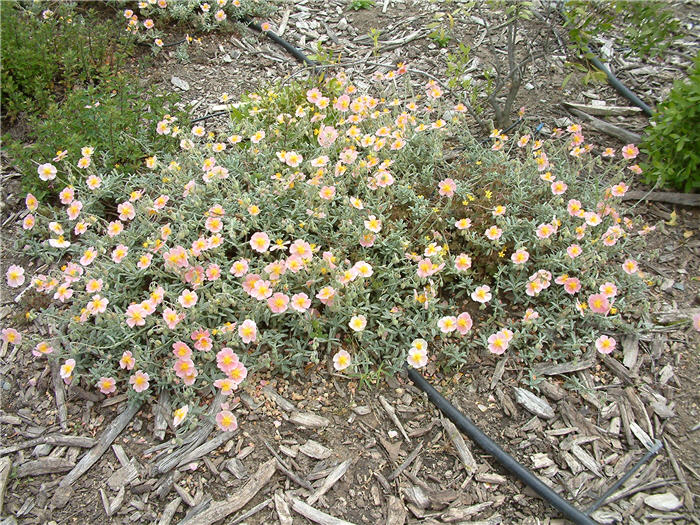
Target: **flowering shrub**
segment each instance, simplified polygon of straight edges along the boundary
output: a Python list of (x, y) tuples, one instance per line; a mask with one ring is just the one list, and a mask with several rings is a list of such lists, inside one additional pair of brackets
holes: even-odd
[(226, 24), (242, 20), (247, 17), (257, 17), (269, 15), (273, 9), (272, 3), (267, 0), (213, 0), (206, 2), (199, 0), (150, 0), (138, 2), (136, 12), (130, 8), (134, 3), (121, 0), (112, 0), (116, 5), (123, 8), (122, 13), (127, 22), (126, 30), (137, 37), (141, 41), (153, 42), (156, 47), (163, 47), (162, 33), (156, 26), (155, 21), (182, 23), (194, 25), (196, 29), (207, 31), (215, 30)]
[[(212, 388), (228, 395), (237, 389), (249, 372), (269, 367), (286, 372), (331, 358), (336, 370), (365, 374), (380, 364), (393, 371), (406, 362), (418, 368), (436, 360), (449, 366), (464, 362), (470, 350), (515, 356), (528, 364), (543, 359), (570, 359), (596, 345), (601, 352), (614, 351), (614, 335), (633, 330), (643, 304), (644, 285), (636, 260), (646, 228), (623, 216), (619, 200), (627, 189), (617, 154), (626, 162), (637, 155), (633, 147), (596, 154), (578, 126), (556, 131), (552, 142), (525, 135), (516, 140), (494, 130), (491, 149), (484, 149), (466, 132), (462, 105), (449, 106), (436, 84), (428, 84), (425, 95), (384, 99), (361, 93), (341, 74), (318, 86), (293, 85), (246, 96), (232, 113), (232, 131), (220, 135), (201, 126), (181, 131), (169, 116), (158, 122), (157, 133), (179, 145), (179, 155), (152, 155), (138, 175), (105, 174), (89, 159), (98, 152), (83, 147), (84, 178), (59, 192), (62, 205), (55, 209), (28, 194), (23, 224), (26, 248), (55, 267), (44, 274), (28, 276), (16, 265), (7, 270), (8, 285), (20, 286), (31, 279), (32, 293), (47, 297), (46, 307), (31, 313), (56, 328), (57, 339), (25, 338), (36, 358), (60, 358), (66, 366), (65, 381), (83, 379), (106, 394), (126, 391), (139, 398), (169, 388), (183, 405), (173, 416), (178, 424)], [(39, 165), (39, 176), (57, 182), (73, 169), (60, 160)], [(389, 90), (405, 67), (376, 78), (378, 88)], [(216, 418), (222, 428), (234, 428), (235, 417), (226, 409)], [(447, 144), (460, 148), (456, 162), (447, 162), (442, 154)]]

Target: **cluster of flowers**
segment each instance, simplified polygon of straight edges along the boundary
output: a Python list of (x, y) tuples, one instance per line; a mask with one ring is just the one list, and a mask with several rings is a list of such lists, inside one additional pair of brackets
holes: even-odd
[[(652, 227), (639, 230), (615, 208), (628, 187), (619, 181), (605, 189), (583, 189), (567, 162), (583, 163), (592, 150), (562, 157), (554, 144), (520, 138), (517, 144), (531, 152), (524, 162), (508, 159), (504, 150), (510, 139), (499, 134), (497, 151), (467, 150), (464, 159), (474, 172), (435, 180), (433, 173), (447, 168), (424, 154), (441, 145), (446, 132), (463, 132), (464, 106), (444, 103), (439, 85), (428, 83), (424, 95), (388, 100), (361, 93), (341, 73), (317, 88), (289, 87), (287, 93), (248, 94), (237, 110), (244, 116), (230, 134), (218, 135), (198, 125), (184, 131), (167, 115), (157, 124), (157, 133), (178, 143), (182, 153), (170, 157), (156, 151), (146, 160), (144, 172), (132, 177), (102, 174), (91, 160), (94, 152), (86, 146), (77, 161), (65, 151), (39, 166), (39, 176), (56, 185), (74, 164), (85, 175), (73, 186), (57, 187), (62, 207), (54, 208), (28, 194), (23, 222), (27, 247), (57, 263), (50, 272), (30, 278), (32, 289), (56, 299), (50, 308), (32, 315), (49, 315), (70, 341), (62, 354), (65, 379), (86, 375), (105, 394), (121, 388), (142, 396), (151, 392), (150, 381), (174, 391), (183, 402), (173, 417), (181, 422), (190, 410), (187, 395), (213, 387), (228, 395), (261, 363), (288, 366), (319, 360), (319, 342), (329, 342), (336, 370), (370, 365), (377, 356), (418, 367), (428, 362), (428, 341), (436, 346), (433, 357), (455, 345), (461, 353), (477, 345), (498, 356), (511, 348), (530, 349), (533, 338), (555, 338), (550, 319), (569, 319), (580, 338), (606, 352), (615, 348), (607, 334), (625, 327), (620, 310), (633, 311), (635, 290), (643, 286), (637, 262), (622, 251)], [(14, 264), (6, 273), (9, 286), (22, 286), (26, 272)], [(30, 343), (37, 358), (54, 352), (51, 340), (35, 340)], [(224, 407), (217, 418), (222, 429), (235, 428), (235, 417)], [(404, 65), (376, 77), (377, 84), (400, 77), (408, 70)], [(456, 116), (448, 122), (438, 117), (448, 108)], [(503, 165), (513, 170), (506, 178), (498, 174)]]
[[(245, 16), (257, 16), (268, 13), (270, 9), (268, 2), (260, 0), (213, 0), (209, 2), (196, 0), (149, 0), (137, 2), (138, 14), (129, 8), (123, 10), (122, 15), (127, 20), (126, 31), (143, 40), (151, 41), (156, 46), (161, 48), (164, 44), (156, 27), (154, 19), (163, 18), (194, 22), (206, 30), (214, 29), (228, 19), (233, 20), (238, 20)], [(263, 29), (270, 30), (270, 23), (265, 23)], [(192, 42), (192, 37), (186, 36), (187, 42)]]

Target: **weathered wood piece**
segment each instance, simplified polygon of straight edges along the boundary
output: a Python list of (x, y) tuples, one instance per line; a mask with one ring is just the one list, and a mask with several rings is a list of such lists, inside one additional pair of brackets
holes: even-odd
[(547, 401), (537, 396), (531, 392), (522, 388), (516, 387), (514, 389), (516, 401), (520, 404), (527, 410), (533, 414), (544, 419), (550, 419), (554, 418), (554, 411)]
[(458, 507), (453, 507), (451, 508), (440, 516), (443, 521), (450, 522), (457, 521), (462, 522), (492, 506), (494, 502), (488, 501), (474, 505)]
[(665, 192), (628, 191), (622, 198), (623, 201), (630, 200), (642, 200), (689, 206), (700, 206), (700, 194), (666, 192)]
[(181, 521), (179, 525), (209, 525), (221, 520), (245, 506), (271, 479), (276, 469), (276, 459), (270, 459), (262, 465), (246, 484), (235, 494), (223, 501), (215, 501), (204, 511), (188, 519)]
[(293, 525), (293, 520), (289, 506), (281, 490), (277, 490), (274, 495), (275, 508), (279, 519), (280, 525)]
[(53, 507), (60, 507), (66, 504), (72, 492), (70, 486), (94, 465), (140, 409), (141, 403), (139, 402), (128, 405), (126, 409), (116, 418), (112, 422), (100, 436), (96, 443), (61, 481), (52, 500)]
[(181, 459), (177, 466), (180, 467), (208, 454), (224, 444), (233, 437), (234, 432), (221, 432), (213, 438), (199, 446), (190, 452)]
[(350, 522), (340, 519), (334, 517), (318, 510), (300, 500), (292, 497), (291, 500), (293, 510), (310, 520), (321, 525), (355, 525)]
[(328, 458), (331, 454), (331, 450), (319, 443), (314, 440), (310, 439), (298, 449), (298, 450), (307, 456), (315, 459), (322, 460)]
[(296, 406), (285, 398), (279, 394), (271, 387), (265, 387), (262, 391), (265, 396), (272, 401), (276, 403), (279, 408), (286, 412), (292, 412), (296, 410)]
[(629, 116), (638, 114), (642, 112), (641, 108), (634, 106), (619, 106), (587, 105), (565, 101), (561, 104), (587, 113), (590, 115), (601, 116)]
[(19, 450), (45, 444), (47, 445), (89, 448), (95, 445), (95, 439), (90, 437), (64, 435), (60, 434), (48, 434), (48, 435), (29, 440), (18, 444), (2, 448), (0, 448), (0, 456), (4, 456), (18, 451)]
[(182, 499), (178, 496), (166, 506), (160, 519), (158, 522), (158, 525), (170, 525), (171, 522), (177, 510), (181, 503)]
[(57, 473), (64, 472), (71, 470), (75, 465), (72, 461), (64, 458), (49, 457), (46, 457), (35, 460), (26, 462), (18, 466), (16, 472), (16, 476), (19, 478), (23, 477)]
[(590, 115), (572, 107), (568, 107), (567, 110), (571, 113), (577, 116), (587, 122), (589, 126), (596, 130), (614, 137), (618, 138), (624, 142), (636, 144), (641, 143), (641, 135), (632, 132), (618, 126), (614, 125)]
[(319, 489), (307, 498), (306, 502), (310, 505), (312, 505), (323, 495), (345, 474), (352, 462), (351, 460), (346, 460), (338, 465), (327, 477)]
[(236, 525), (242, 522), (251, 516), (255, 514), (268, 506), (272, 503), (272, 498), (268, 498), (268, 499), (250, 509), (230, 522), (228, 525)]
[(546, 375), (546, 376), (567, 374), (568, 373), (582, 370), (595, 366), (596, 358), (595, 354), (591, 352), (582, 359), (559, 364), (560, 363), (544, 363), (533, 367), (533, 372), (539, 376)]
[(0, 458), (0, 515), (2, 515), (3, 508), (4, 502), (4, 497), (6, 490), (9, 477), (12, 467), (12, 461), (10, 457)]
[(446, 432), (456, 451), (459, 458), (468, 474), (471, 475), (477, 470), (477, 464), (471, 452), (462, 435), (453, 423), (448, 418), (441, 418), (442, 425)]
[[(684, 502), (686, 507), (693, 513), (695, 509), (693, 492), (691, 491), (684, 473), (677, 461), (668, 440), (664, 437), (663, 439), (665, 447), (664, 448), (671, 461), (672, 467), (683, 488), (684, 494)], [(1, 500), (1, 493), (0, 496), (0, 512), (2, 507)]]
[(423, 442), (421, 442), (408, 456), (404, 462), (398, 467), (387, 477), (387, 481), (392, 481), (398, 477), (415, 459), (423, 448)]
[(387, 413), (394, 424), (400, 431), (402, 435), (407, 442), (410, 442), (410, 439), (398, 417), (397, 417), (395, 409), (391, 405), (384, 396), (380, 395), (379, 400), (382, 406)]
[(57, 413), (60, 427), (64, 432), (68, 430), (67, 421), (67, 408), (65, 398), (65, 393), (64, 382), (60, 375), (60, 366), (57, 361), (52, 361), (50, 365), (53, 385), (55, 394), (55, 398), (57, 409)]
[(171, 411), (169, 400), (170, 396), (167, 390), (163, 390), (159, 397), (158, 403), (153, 406), (154, 420), (154, 435), (157, 440), (163, 441), (165, 437), (165, 432), (168, 426), (168, 417)]
[(266, 448), (271, 452), (275, 459), (277, 463), (277, 469), (288, 477), (300, 486), (309, 490), (309, 492), (313, 491), (313, 486), (307, 481), (303, 479), (292, 471), (288, 465), (277, 453), (265, 440), (264, 442)]
[(313, 413), (303, 412), (295, 412), (290, 416), (289, 421), (295, 424), (309, 428), (323, 428), (329, 425), (330, 421), (326, 418)]
[(386, 525), (404, 525), (407, 517), (407, 511), (403, 504), (402, 500), (396, 496), (390, 495), (387, 499), (387, 512)]

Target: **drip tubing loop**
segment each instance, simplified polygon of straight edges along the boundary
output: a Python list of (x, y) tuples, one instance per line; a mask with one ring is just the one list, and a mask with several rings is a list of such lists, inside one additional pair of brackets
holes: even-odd
[(577, 525), (595, 525), (595, 521), (574, 507), (508, 454), (487, 436), (425, 380), (421, 374), (414, 369), (407, 367), (408, 376), (419, 388), (425, 392), (432, 403), (455, 424), (457, 428), (475, 442), (486, 452), (491, 455), (505, 468), (532, 489), (552, 506)]

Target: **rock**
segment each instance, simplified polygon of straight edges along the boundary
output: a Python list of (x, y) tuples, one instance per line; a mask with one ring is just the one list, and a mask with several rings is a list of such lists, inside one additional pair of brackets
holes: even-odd
[(533, 414), (544, 419), (550, 419), (554, 418), (554, 411), (547, 401), (524, 389), (520, 388), (514, 388), (516, 401)]
[(172, 84), (176, 87), (184, 91), (188, 91), (190, 88), (188, 82), (176, 76), (172, 76), (171, 81)]
[(669, 492), (661, 494), (657, 494), (649, 496), (644, 499), (645, 504), (659, 511), (674, 511), (681, 507), (682, 503), (675, 494)]

